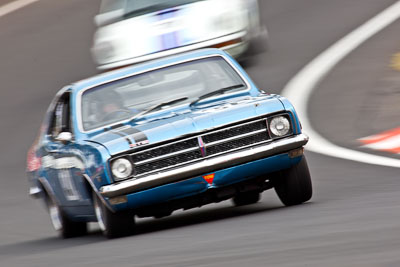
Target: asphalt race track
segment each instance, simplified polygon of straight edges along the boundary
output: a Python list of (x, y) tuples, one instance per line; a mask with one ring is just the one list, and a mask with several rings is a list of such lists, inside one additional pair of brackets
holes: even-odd
[[(59, 239), (53, 230), (48, 215), (39, 202), (29, 198), (25, 169), (26, 152), (35, 138), (40, 122), (51, 99), (62, 86), (97, 73), (89, 52), (94, 27), (92, 18), (98, 10), (99, 0), (40, 0), (0, 18), (0, 223), (0, 266), (172, 266), (281, 266), (400, 266), (400, 169), (365, 164), (306, 152), (314, 184), (314, 196), (310, 202), (299, 206), (287, 208), (280, 203), (274, 191), (265, 191), (261, 202), (253, 205), (236, 208), (228, 201), (184, 212), (175, 212), (172, 216), (162, 219), (143, 219), (138, 221), (138, 233), (133, 236), (107, 241), (98, 230), (96, 224), (91, 225), (91, 232), (88, 236), (65, 240)], [(310, 99), (309, 116), (311, 123), (318, 132), (336, 145), (398, 159), (397, 155), (360, 148), (359, 138), (399, 126), (400, 96), (400, 72), (390, 68), (391, 57), (400, 51), (400, 19), (363, 44), (337, 65), (320, 84)], [(255, 59), (247, 68), (250, 75), (260, 87), (272, 93), (279, 93), (293, 76), (311, 60), (349, 32), (397, 1), (392, 0), (260, 0), (263, 20), (270, 32), (269, 50)], [(10, 0), (0, 0), (0, 5), (7, 4)]]

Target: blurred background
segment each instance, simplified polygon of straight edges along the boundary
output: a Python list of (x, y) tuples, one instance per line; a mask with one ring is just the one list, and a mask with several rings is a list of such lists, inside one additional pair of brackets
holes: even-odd
[[(228, 201), (184, 212), (177, 212), (167, 218), (138, 220), (138, 235), (110, 241), (105, 240), (94, 224), (90, 236), (66, 240), (59, 239), (52, 228), (48, 215), (39, 202), (29, 198), (25, 167), (26, 153), (35, 138), (45, 111), (56, 92), (66, 84), (113, 69), (167, 55), (205, 47), (223, 48), (236, 57), (259, 87), (271, 93), (279, 93), (302, 68), (337, 41), (397, 1), (393, 0), (234, 0), (106, 1), (0, 0), (0, 266), (155, 266), (267, 266), (398, 266), (400, 262), (399, 247), (400, 174), (398, 169), (346, 160), (306, 151), (315, 190), (312, 202), (293, 208), (283, 207), (274, 191), (265, 191), (261, 202), (254, 205), (236, 208)], [(336, 65), (315, 88), (310, 98), (306, 117), (317, 132), (335, 145), (392, 159), (399, 159), (400, 63), (400, 21), (396, 20), (361, 45)]]

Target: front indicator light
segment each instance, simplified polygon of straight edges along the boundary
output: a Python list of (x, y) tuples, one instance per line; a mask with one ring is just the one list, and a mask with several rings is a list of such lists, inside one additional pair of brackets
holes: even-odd
[(133, 166), (131, 162), (127, 159), (125, 158), (121, 158), (112, 162), (112, 166), (111, 167), (112, 173), (116, 179), (117, 180), (121, 180), (126, 179), (133, 174)]
[(295, 158), (303, 155), (304, 153), (304, 148), (302, 147), (294, 150), (289, 151), (289, 157), (291, 158)]
[(109, 201), (111, 205), (115, 205), (122, 204), (127, 202), (127, 197), (125, 196), (118, 196), (116, 197), (110, 198)]
[(276, 116), (270, 120), (269, 127), (271, 133), (276, 137), (281, 137), (286, 135), (290, 132), (291, 128), (289, 119), (285, 116)]

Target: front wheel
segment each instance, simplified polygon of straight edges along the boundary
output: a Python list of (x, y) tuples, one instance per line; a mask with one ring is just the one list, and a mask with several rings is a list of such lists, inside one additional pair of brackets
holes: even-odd
[(53, 227), (60, 235), (63, 238), (68, 238), (81, 236), (87, 234), (87, 222), (75, 222), (70, 220), (62, 209), (57, 204), (54, 200), (49, 197), (47, 199), (47, 204), (48, 210)]
[(280, 199), (285, 206), (297, 205), (307, 201), (312, 198), (312, 188), (311, 177), (309, 171), (307, 162), (304, 154), (301, 161), (297, 164), (288, 169), (275, 173), (271, 179), (277, 194)]
[(107, 238), (115, 238), (130, 235), (134, 233), (134, 216), (133, 212), (129, 211), (113, 212), (108, 209), (102, 202), (96, 194), (94, 194), (94, 207), (96, 216), (99, 226), (103, 233)]

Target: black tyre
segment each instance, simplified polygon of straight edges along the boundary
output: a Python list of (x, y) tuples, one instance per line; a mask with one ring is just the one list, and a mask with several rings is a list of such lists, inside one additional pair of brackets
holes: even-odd
[(108, 209), (102, 202), (97, 195), (94, 194), (94, 207), (96, 215), (100, 228), (105, 236), (110, 239), (120, 237), (131, 235), (133, 234), (135, 229), (134, 220), (134, 215), (132, 211), (113, 212)]
[(260, 200), (260, 193), (256, 191), (257, 192), (251, 191), (253, 192), (249, 192), (241, 193), (234, 197), (232, 200), (235, 206), (239, 206), (248, 205), (256, 203)]
[(284, 205), (288, 206), (300, 204), (305, 202), (312, 198), (312, 187), (311, 178), (305, 156), (303, 156), (300, 162), (296, 165), (288, 169), (279, 172), (274, 174), (272, 181), (276, 192), (278, 196)]
[(87, 234), (87, 222), (75, 222), (69, 219), (63, 210), (59, 207), (56, 202), (49, 197), (47, 199), (47, 204), (48, 210), (52, 224), (54, 228), (59, 234), (63, 238), (68, 238), (82, 236)]

